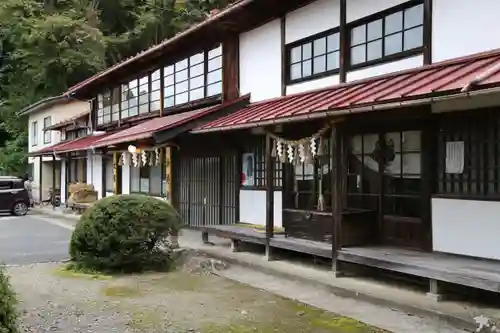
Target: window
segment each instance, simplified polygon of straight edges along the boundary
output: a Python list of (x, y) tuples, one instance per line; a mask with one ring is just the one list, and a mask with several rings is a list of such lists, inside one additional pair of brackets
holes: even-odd
[(38, 144), (38, 125), (37, 121), (33, 121), (31, 127), (31, 138), (32, 140), (31, 145), (33, 146), (37, 146)]
[(399, 131), (382, 134), (372, 134), (356, 135), (350, 139), (350, 151), (348, 163), (348, 177), (347, 181), (348, 193), (347, 204), (349, 208), (356, 208), (378, 210), (379, 197), (382, 193), (383, 215), (415, 218), (419, 218), (421, 214), (421, 131)]
[(157, 111), (160, 110), (161, 88), (161, 70), (159, 69), (155, 71), (154, 71), (151, 76), (151, 92), (150, 97), (151, 101), (150, 108), (151, 112)]
[(98, 95), (98, 103), (97, 122), (99, 125), (102, 124), (106, 124), (111, 122), (111, 91), (107, 91), (102, 94)]
[(414, 51), (419, 51), (423, 45), (423, 29), (424, 15), (423, 4), (419, 4), (403, 9), (399, 9), (390, 13), (382, 15), (377, 15), (377, 17), (361, 24), (354, 26), (350, 31), (350, 65), (354, 67), (377, 62), (394, 60), (394, 58), (408, 56)]
[(122, 84), (121, 89), (121, 119), (138, 115), (138, 81), (139, 80), (135, 79), (126, 84)]
[(145, 76), (145, 77), (139, 79), (139, 113), (141, 114), (150, 112), (149, 111), (149, 101), (150, 97), (149, 90), (149, 76)]
[(207, 97), (219, 95), (222, 91), (222, 53), (221, 46), (207, 52), (203, 52), (193, 55), (174, 64), (164, 68), (164, 104), (165, 108), (174, 106), (201, 99)]
[(286, 200), (288, 208), (311, 211), (331, 211), (331, 178), (332, 170), (331, 161), (329, 155), (329, 139), (324, 137), (323, 155), (303, 163), (299, 163), (292, 165), (287, 163), (288, 176), (288, 183), (286, 194), (288, 198)]
[(310, 37), (303, 41), (296, 42), (287, 46), (287, 53), (288, 63), (287, 67), (289, 84), (328, 75), (338, 72), (340, 64), (340, 48), (339, 33), (337, 29), (335, 31), (321, 34), (314, 37)]
[[(130, 181), (132, 193), (142, 193), (150, 195), (159, 197), (165, 195), (164, 191), (163, 186), (165, 175), (164, 168), (164, 164), (163, 162), (158, 165), (148, 165), (137, 167), (131, 167), (131, 181)], [(163, 152), (161, 158), (164, 162)]]
[(14, 182), (12, 181), (0, 181), (0, 191), (10, 190), (14, 188)]
[(103, 156), (104, 161), (105, 165), (105, 191), (108, 192), (114, 192), (114, 187), (113, 160), (112, 156)]
[[(438, 185), (437, 190), (438, 194), (474, 199), (491, 198), (500, 198), (500, 118), (494, 110), (478, 111), (473, 114), (460, 113), (443, 115), (440, 121), (440, 128), (438, 140), (438, 162), (437, 175)], [(453, 163), (453, 160), (446, 162), (446, 155), (453, 155), (459, 157), (455, 159), (464, 163)]]
[[(263, 189), (266, 185), (266, 172), (265, 149), (265, 138), (259, 138), (258, 140), (254, 141), (252, 145), (245, 150), (245, 152), (241, 155), (242, 161), (242, 175), (241, 184), (242, 188), (251, 189)], [(282, 163), (276, 160), (274, 168), (274, 188), (282, 188)]]
[(51, 136), (52, 132), (48, 130), (45, 129), (51, 126), (51, 118), (50, 116), (44, 118), (44, 144), (48, 144), (51, 143)]

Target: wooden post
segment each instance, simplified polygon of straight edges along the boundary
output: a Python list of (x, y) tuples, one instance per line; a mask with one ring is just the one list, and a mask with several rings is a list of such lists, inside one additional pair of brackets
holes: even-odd
[(172, 203), (172, 159), (171, 161), (172, 153), (172, 148), (168, 146), (165, 149), (165, 170), (166, 192), (166, 198), (167, 202)]
[[(166, 190), (166, 194), (165, 192), (167, 202), (172, 203), (172, 148), (168, 146), (165, 149), (165, 172)], [(170, 237), (170, 243), (173, 248), (179, 248), (178, 237), (178, 233), (173, 231)]]
[(43, 189), (42, 185), (43, 177), (42, 178), (43, 170), (43, 157), (44, 156), (40, 155), (39, 160), (39, 202), (41, 206), (43, 199)]
[(64, 178), (65, 186), (65, 194), (64, 192), (65, 200), (65, 204), (66, 208), (68, 206), (69, 190), (69, 182), (71, 169), (70, 164), (70, 157), (69, 153), (66, 153), (65, 168), (66, 169), (65, 174), (65, 180)]
[(266, 135), (265, 153), (266, 171), (266, 259), (271, 260), (273, 256), (272, 255), (270, 243), (271, 240), (274, 236), (274, 171), (274, 160), (272, 156), (272, 146), (273, 142), (270, 136)]
[(332, 202), (333, 232), (332, 247), (332, 270), (335, 276), (338, 277), (342, 275), (337, 257), (338, 251), (342, 246), (342, 214), (344, 206), (344, 197), (343, 183), (345, 182), (343, 168), (344, 170), (344, 160), (342, 136), (339, 126), (341, 124), (337, 123), (332, 128), (331, 133), (330, 156), (332, 168), (331, 186), (332, 190)]
[(118, 187), (118, 162), (119, 158), (118, 156), (118, 152), (113, 152), (113, 192), (115, 195), (119, 194)]
[(55, 199), (56, 191), (55, 193), (56, 181), (56, 169), (55, 164), (56, 160), (55, 158), (55, 154), (56, 153), (52, 154), (52, 193), (51, 197), (52, 205), (53, 209), (55, 209)]

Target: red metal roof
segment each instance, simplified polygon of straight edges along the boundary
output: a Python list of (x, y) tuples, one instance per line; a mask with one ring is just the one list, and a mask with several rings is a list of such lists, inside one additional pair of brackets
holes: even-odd
[(93, 135), (86, 136), (81, 138), (78, 138), (72, 141), (68, 142), (68, 144), (62, 146), (54, 150), (56, 153), (60, 153), (77, 151), (86, 150), (93, 148), (94, 143), (109, 136), (114, 134), (113, 131), (112, 133), (108, 133)]
[(244, 100), (248, 100), (249, 96), (247, 95), (227, 103), (226, 103), (185, 112), (151, 119), (135, 126), (115, 133), (97, 142), (93, 145), (94, 148), (103, 147), (116, 144), (121, 143), (144, 139), (152, 137), (155, 132), (163, 131), (183, 124), (218, 111)]
[(338, 85), (325, 89), (302, 93), (250, 104), (245, 108), (231, 114), (208, 123), (192, 131), (196, 133), (252, 127), (304, 118), (318, 118), (327, 116), (326, 111), (339, 112), (359, 107), (411, 100), (431, 96), (449, 95), (470, 88), (485, 88), (500, 84), (500, 49), (493, 51), (456, 59), (418, 68)]
[(55, 150), (61, 149), (66, 145), (78, 139), (74, 139), (74, 140), (63, 141), (53, 145), (45, 147), (36, 151), (30, 152), (29, 155), (31, 156), (48, 155), (52, 154), (57, 151)]

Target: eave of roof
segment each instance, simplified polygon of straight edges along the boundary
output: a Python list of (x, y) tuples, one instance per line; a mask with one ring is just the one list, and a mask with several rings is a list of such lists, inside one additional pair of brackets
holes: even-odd
[[(97, 74), (69, 88), (64, 94), (70, 96), (94, 87), (98, 87), (104, 83), (112, 74), (117, 76), (112, 78), (114, 82), (124, 80), (132, 75), (118, 74), (122, 71), (133, 68), (137, 75), (146, 70), (152, 69), (152, 65), (160, 59), (164, 62), (169, 58), (175, 57), (173, 54), (165, 55), (166, 52), (178, 53), (184, 50), (192, 48), (192, 43), (186, 44), (188, 40), (199, 38), (199, 40), (196, 44), (200, 43), (221, 42), (223, 38), (221, 35), (208, 30), (212, 28), (227, 31), (229, 26), (232, 32), (242, 32), (264, 23), (273, 18), (280, 17), (287, 12), (308, 4), (314, 0), (288, 0), (285, 2), (281, 0), (239, 0), (228, 7), (209, 17), (200, 23), (195, 25), (171, 38), (164, 41)], [(250, 16), (250, 14), (261, 15), (257, 18)]]
[(49, 107), (56, 105), (60, 103), (65, 103), (72, 99), (70, 97), (63, 94), (58, 96), (48, 97), (40, 100), (24, 108), (17, 113), (19, 117), (20, 116), (26, 115), (31, 113), (36, 112)]

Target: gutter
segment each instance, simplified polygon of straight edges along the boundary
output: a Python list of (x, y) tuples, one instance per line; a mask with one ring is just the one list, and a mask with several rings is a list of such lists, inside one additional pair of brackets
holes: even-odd
[(334, 117), (382, 110), (386, 110), (405, 107), (419, 106), (424, 105), (431, 104), (442, 101), (466, 97), (470, 97), (484, 95), (490, 93), (500, 92), (500, 87), (496, 87), (497, 88), (484, 89), (476, 91), (465, 91), (449, 96), (431, 97), (399, 102), (393, 102), (376, 105), (355, 107), (339, 110), (333, 110), (317, 112), (309, 114), (273, 120), (269, 120), (258, 122), (254, 122), (224, 127), (217, 127), (206, 129), (194, 130), (190, 132), (196, 134), (244, 129), (288, 123), (304, 120), (311, 120), (320, 119), (328, 117)]

